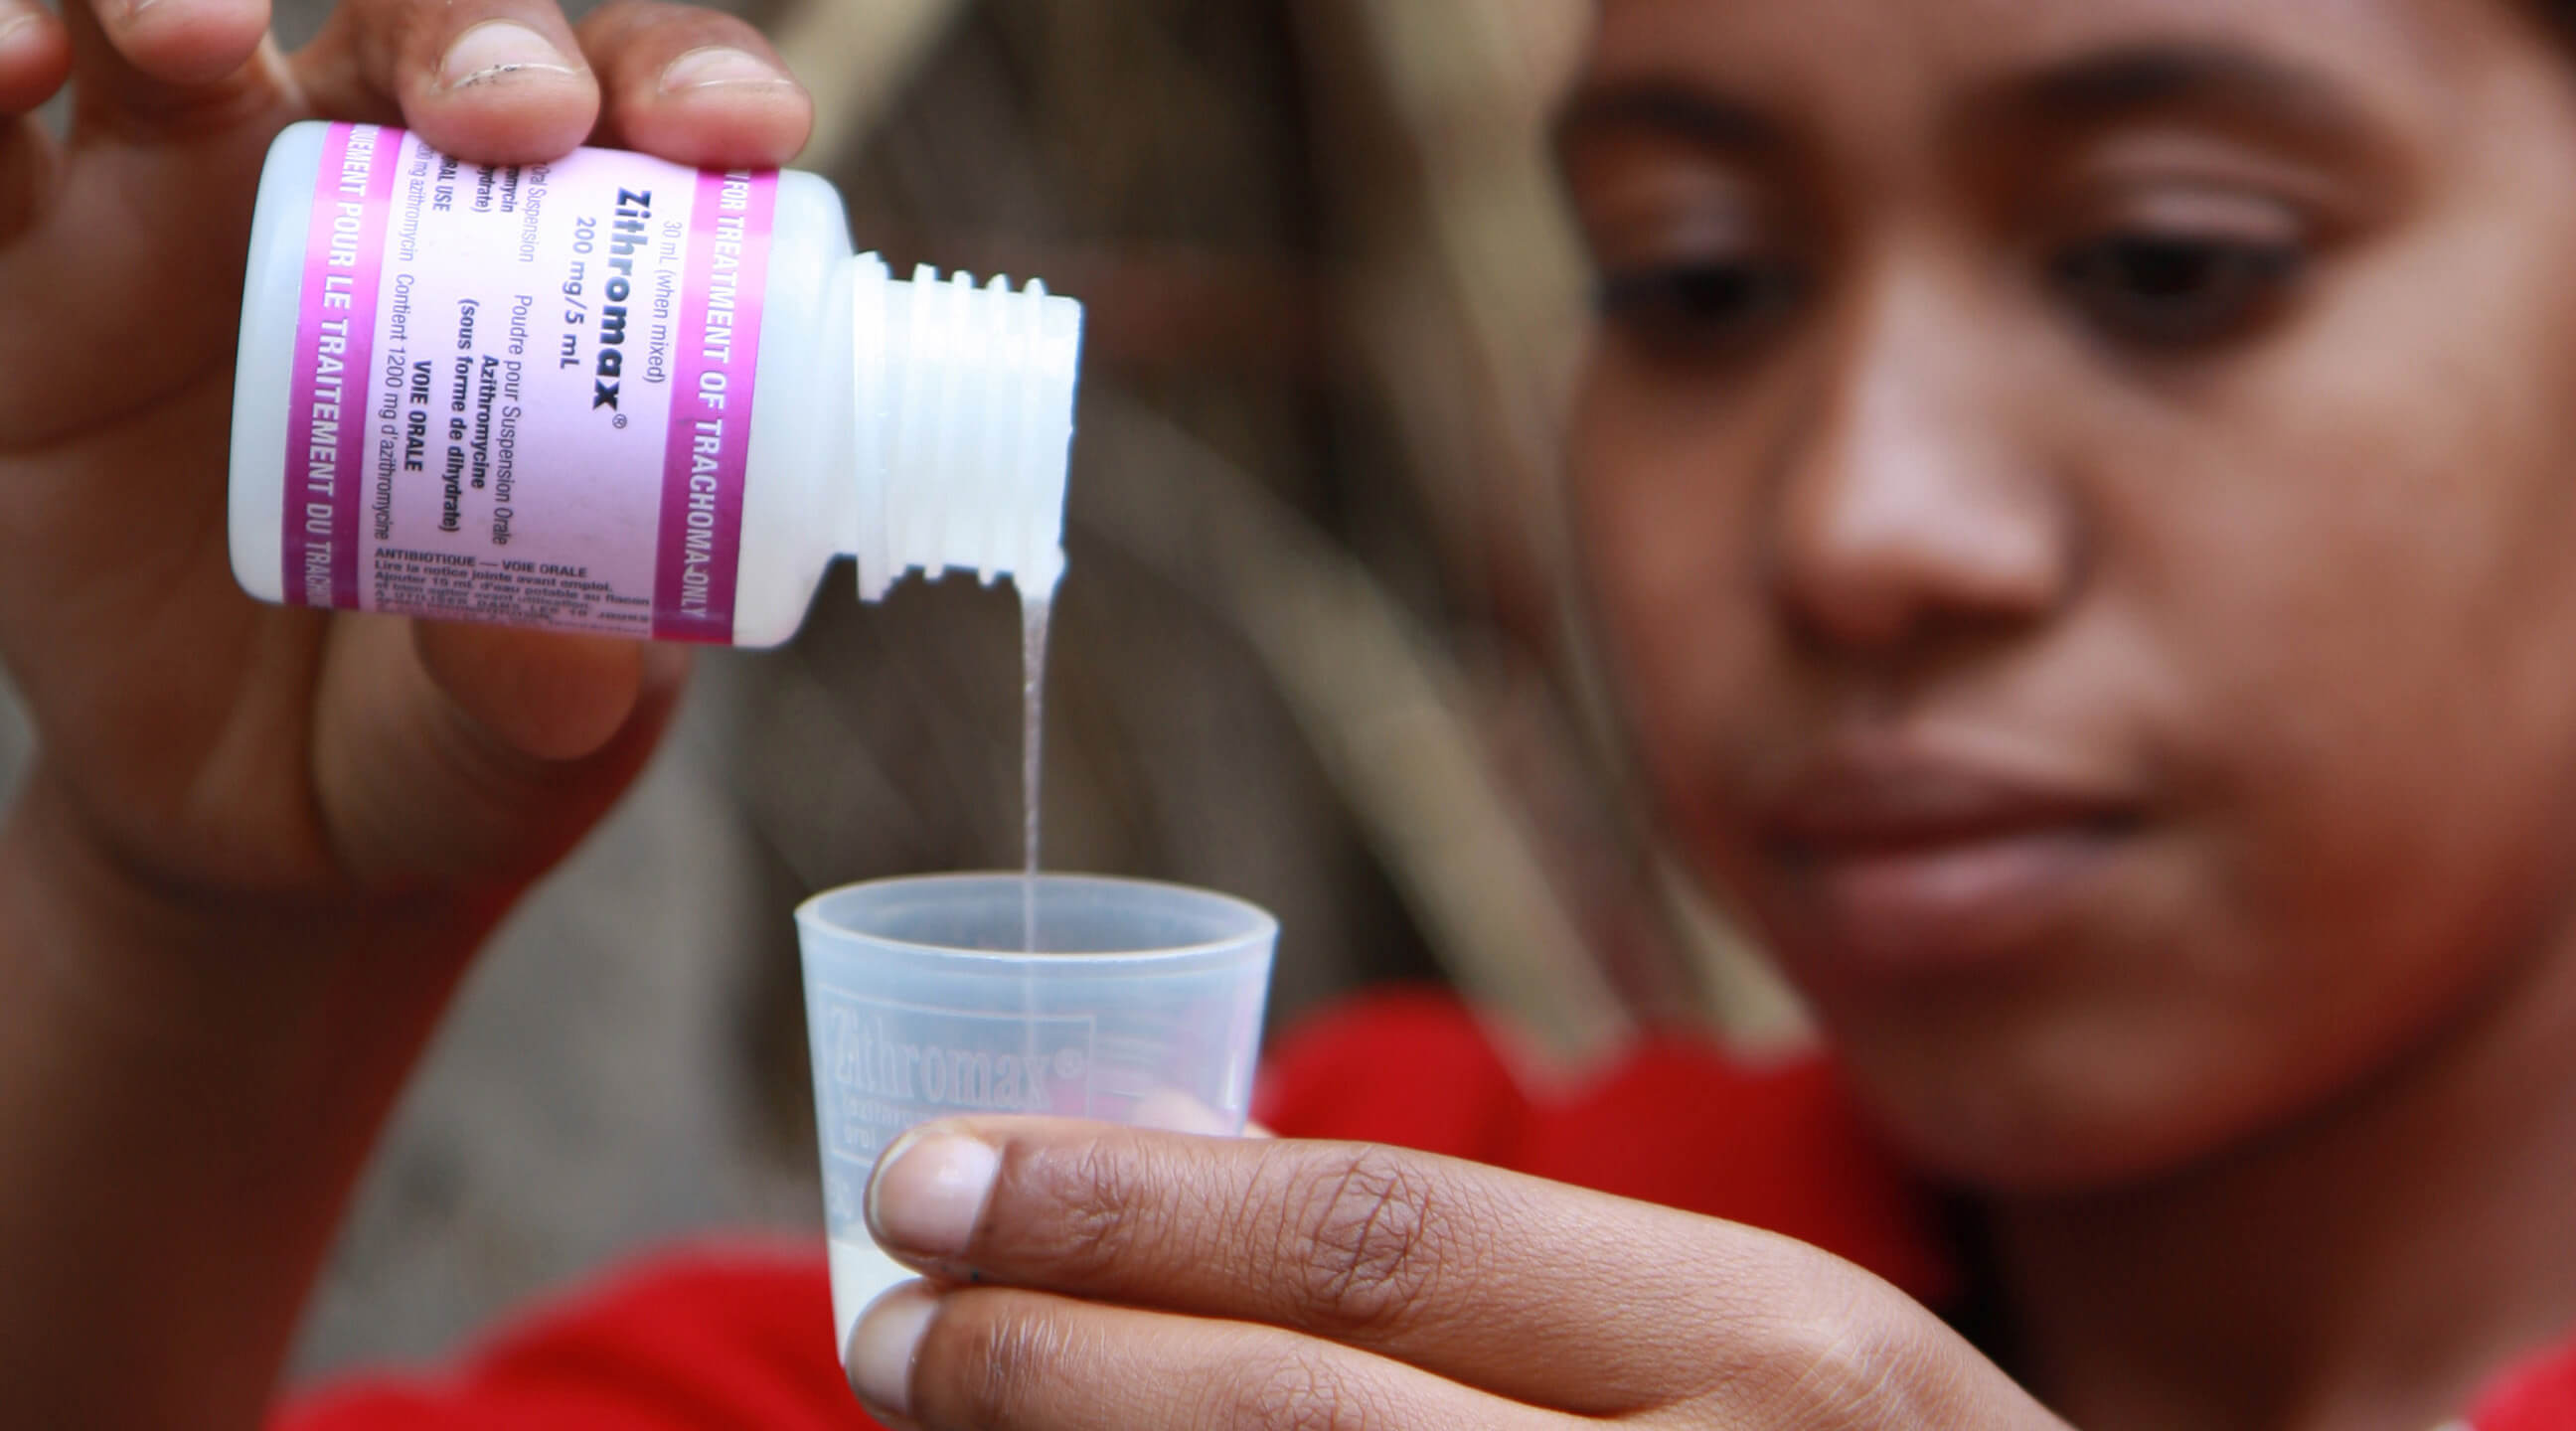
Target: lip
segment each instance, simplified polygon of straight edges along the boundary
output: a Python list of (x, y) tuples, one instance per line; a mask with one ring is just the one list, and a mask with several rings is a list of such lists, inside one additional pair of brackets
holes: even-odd
[(1989, 969), (2040, 955), (2143, 824), (2142, 802), (2107, 783), (2052, 775), (1900, 744), (1855, 742), (1833, 748), (1797, 773), (1763, 809), (1763, 846), (1782, 875), (1796, 915), (1819, 955), (1855, 974), (1895, 977)]

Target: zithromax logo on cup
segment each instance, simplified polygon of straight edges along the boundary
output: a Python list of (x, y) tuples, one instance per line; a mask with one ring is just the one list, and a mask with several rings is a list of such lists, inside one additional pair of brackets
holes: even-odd
[(859, 1160), (871, 1160), (887, 1138), (912, 1124), (945, 1112), (1084, 1113), (1088, 1102), (1094, 1024), (1089, 1017), (993, 1015), (882, 1003), (828, 988), (818, 990), (815, 1049), (829, 1094), (823, 1122), (827, 1154)]

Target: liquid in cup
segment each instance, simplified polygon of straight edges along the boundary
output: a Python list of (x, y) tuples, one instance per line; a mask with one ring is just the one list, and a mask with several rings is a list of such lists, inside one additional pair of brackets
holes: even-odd
[(876, 1250), (865, 1228), (864, 1192), (878, 1154), (905, 1129), (930, 1119), (981, 1114), (1043, 1114), (1223, 1134), (1239, 1133), (1247, 1116), (1277, 924), (1264, 910), (1228, 896), (1168, 884), (1087, 876), (1014, 872), (905, 878), (852, 885), (814, 897), (798, 909), (837, 1341), (843, 1351), (856, 1316), (882, 1291), (915, 1275)]

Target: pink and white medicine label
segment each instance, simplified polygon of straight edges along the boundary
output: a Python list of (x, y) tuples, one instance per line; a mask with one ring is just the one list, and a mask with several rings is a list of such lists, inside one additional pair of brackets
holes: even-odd
[(286, 599), (299, 604), (680, 640), (730, 642), (776, 176), (768, 171), (702, 172), (635, 154), (586, 150), (550, 165), (465, 165), (395, 128), (335, 124), (325, 138), (308, 241), (290, 399), (282, 550)]

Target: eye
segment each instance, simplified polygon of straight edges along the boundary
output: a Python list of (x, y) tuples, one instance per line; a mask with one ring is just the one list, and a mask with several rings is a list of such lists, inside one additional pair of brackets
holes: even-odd
[(1654, 348), (1679, 353), (1708, 354), (1735, 352), (1778, 327), (1806, 294), (1804, 274), (1788, 263), (1746, 259), (1686, 262), (1610, 269), (1599, 279), (1595, 301), (1605, 323), (1626, 336)]
[(2056, 292), (2107, 339), (2133, 347), (2173, 349), (2212, 346), (2249, 334), (2276, 311), (2306, 266), (2306, 250), (2296, 242), (2260, 241), (2200, 234), (2137, 230), (2105, 234), (2060, 253), (2050, 265), (2050, 280)]

